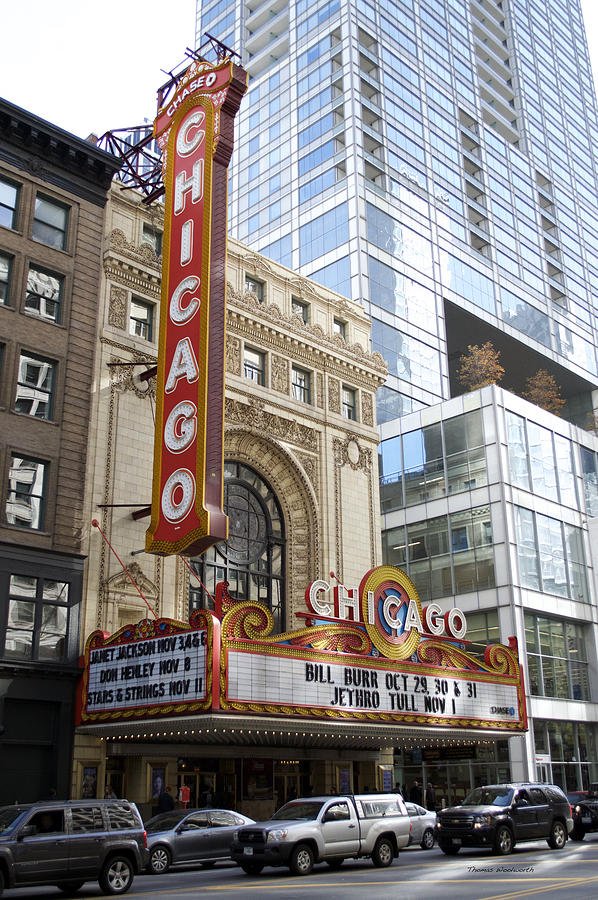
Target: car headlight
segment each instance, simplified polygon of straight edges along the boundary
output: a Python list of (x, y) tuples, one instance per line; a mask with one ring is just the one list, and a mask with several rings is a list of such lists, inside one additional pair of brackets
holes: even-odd
[(288, 834), (288, 829), (276, 829), (269, 832), (268, 831), (267, 842), (274, 842), (281, 841), (286, 839)]
[(492, 824), (492, 815), (476, 815), (474, 818), (474, 827), (478, 827), (488, 826)]
[(578, 815), (579, 814), (582, 812), (582, 808), (578, 805), (576, 805), (575, 807), (575, 811)]

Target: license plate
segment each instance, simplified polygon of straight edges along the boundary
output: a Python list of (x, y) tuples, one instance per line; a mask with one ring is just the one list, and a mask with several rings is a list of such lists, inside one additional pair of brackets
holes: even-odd
[(459, 845), (461, 845), (461, 839), (459, 838), (453, 838), (452, 840), (452, 844), (456, 846)]
[(591, 824), (592, 822), (592, 817), (590, 816), (586, 816), (582, 817), (582, 823), (585, 824)]
[(244, 847), (244, 851), (243, 849), (244, 855), (248, 856), (253, 855), (253, 848), (251, 847)]

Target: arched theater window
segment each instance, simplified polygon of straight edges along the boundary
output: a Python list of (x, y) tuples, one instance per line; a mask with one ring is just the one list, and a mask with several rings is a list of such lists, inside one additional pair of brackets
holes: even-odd
[[(285, 593), (284, 570), (285, 539), (283, 518), (278, 501), (269, 484), (254, 470), (242, 463), (226, 462), (224, 470), (224, 508), (229, 518), (229, 541), (216, 544), (202, 556), (191, 560), (191, 566), (212, 596), (219, 581), (229, 581), (229, 594), (238, 600), (261, 601), (271, 609), (275, 623), (275, 631), (283, 631), (285, 619), (284, 612)], [(190, 610), (197, 608), (214, 608), (211, 599), (194, 577), (190, 575), (189, 598)]]

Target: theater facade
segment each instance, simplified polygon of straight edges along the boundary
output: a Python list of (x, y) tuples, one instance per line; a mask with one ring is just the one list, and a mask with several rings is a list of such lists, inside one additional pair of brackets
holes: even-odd
[(91, 475), (86, 494), (88, 562), (81, 630), (85, 634), (70, 796), (103, 796), (106, 785), (151, 812), (161, 785), (189, 789), (190, 804), (212, 799), (259, 818), (290, 796), (308, 792), (390, 787), (413, 777), (432, 777), (446, 801), (459, 796), (474, 782), (509, 775), (508, 741), (519, 741), (527, 722), (516, 647), (496, 645), (486, 652), (468, 645), (465, 618), (457, 608), (422, 607), (415, 586), (398, 568), (382, 566), (374, 396), (387, 371), (381, 356), (369, 352), (369, 321), (358, 305), (230, 240), (228, 244), (224, 483), (230, 537), (196, 558), (162, 557), (144, 552), (152, 483), (157, 328), (160, 298), (160, 207), (144, 207), (138, 195), (114, 185), (109, 199), (103, 265), (101, 324), (95, 376)]

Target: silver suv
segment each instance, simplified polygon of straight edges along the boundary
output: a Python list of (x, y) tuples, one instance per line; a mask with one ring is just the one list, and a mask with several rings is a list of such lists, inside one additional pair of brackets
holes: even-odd
[(74, 892), (89, 880), (98, 880), (102, 891), (107, 894), (122, 894), (130, 889), (135, 874), (143, 870), (147, 863), (147, 838), (139, 812), (134, 804), (124, 800), (82, 800), (62, 802), (55, 801), (0, 807), (0, 895), (5, 888), (54, 885), (65, 892)]

